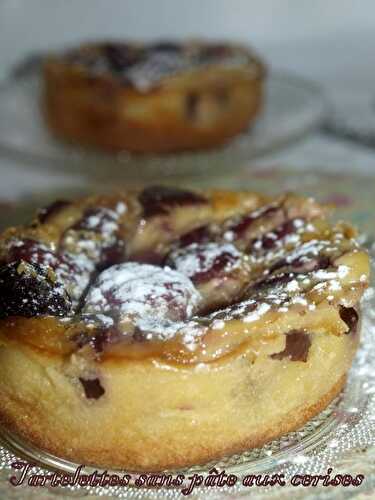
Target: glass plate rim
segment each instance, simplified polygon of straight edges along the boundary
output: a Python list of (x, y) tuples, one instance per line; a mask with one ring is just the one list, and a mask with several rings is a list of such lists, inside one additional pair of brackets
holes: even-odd
[[(64, 172), (78, 167), (83, 169), (82, 173), (95, 174), (95, 168), (108, 166), (114, 173), (118, 167), (122, 171), (118, 173), (125, 178), (150, 177), (165, 167), (159, 167), (162, 163), (166, 164), (165, 173), (173, 177), (205, 175), (207, 173), (212, 173), (213, 169), (208, 167), (206, 172), (198, 168), (173, 168), (173, 172), (168, 164), (198, 161), (207, 164), (226, 154), (230, 154), (230, 148), (241, 149), (236, 144), (237, 139), (251, 137), (251, 128), (225, 145), (221, 147), (206, 151), (185, 152), (168, 155), (135, 155), (125, 152), (113, 155), (93, 151), (61, 143), (62, 147), (67, 147), (66, 156), (56, 157), (49, 152), (45, 154), (35, 151), (28, 151), (15, 144), (10, 144), (0, 136), (0, 155), (14, 161), (16, 165), (19, 163), (36, 165), (42, 168), (61, 167)], [(322, 85), (292, 71), (276, 69), (269, 72), (268, 83), (293, 87), (297, 90), (308, 92), (310, 99), (314, 101), (314, 109), (308, 119), (297, 129), (273, 139), (269, 143), (264, 144), (247, 153), (246, 156), (249, 161), (265, 156), (297, 142), (324, 122), (331, 108), (331, 104), (327, 94)], [(29, 79), (41, 76), (34, 69), (18, 77), (10, 76), (0, 83), (0, 100), (3, 92), (8, 90), (10, 85), (28, 83)], [(148, 165), (153, 161), (158, 165), (153, 172)], [(97, 163), (97, 167), (88, 167), (87, 163)], [(134, 167), (140, 162), (141, 173)], [(67, 166), (67, 162), (71, 163), (71, 167)], [(241, 157), (241, 162), (245, 160)]]

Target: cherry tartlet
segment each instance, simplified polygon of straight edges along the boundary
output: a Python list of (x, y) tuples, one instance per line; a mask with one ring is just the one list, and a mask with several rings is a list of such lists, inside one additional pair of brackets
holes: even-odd
[(3, 427), (40, 448), (71, 461), (107, 468), (154, 471), (197, 464), (260, 445), (297, 428), (327, 406), (342, 389), (359, 341), (360, 301), (369, 279), (369, 257), (356, 243), (354, 230), (346, 223), (329, 224), (325, 208), (310, 199), (291, 194), (270, 198), (256, 193), (223, 191), (193, 192), (167, 187), (150, 187), (143, 190), (55, 203), (39, 211), (30, 225), (7, 229), (0, 237), (0, 417)]
[(262, 104), (265, 69), (259, 59), (247, 48), (235, 45), (193, 41), (184, 43), (166, 42), (147, 44), (140, 44), (121, 42), (102, 42), (85, 45), (48, 57), (44, 65), (44, 82), (43, 105), (48, 126), (59, 137), (77, 144), (114, 152), (123, 150), (145, 153), (162, 153), (215, 147), (225, 142), (251, 125), (258, 114)]

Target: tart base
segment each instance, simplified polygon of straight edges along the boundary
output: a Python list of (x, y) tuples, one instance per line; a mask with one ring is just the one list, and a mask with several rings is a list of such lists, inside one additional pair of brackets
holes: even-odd
[(219, 363), (189, 368), (167, 365), (154, 361), (131, 361), (105, 360), (100, 367), (100, 377), (107, 394), (97, 401), (87, 400), (71, 375), (75, 361), (52, 356), (23, 345), (3, 345), (0, 349), (0, 396), (1, 400), (0, 421), (9, 429), (40, 448), (63, 458), (97, 467), (138, 471), (159, 471), (170, 468), (185, 467), (256, 447), (300, 427), (323, 409), (339, 394), (345, 383), (347, 373), (355, 353), (359, 336), (355, 334), (337, 336), (323, 334), (313, 334), (307, 362), (272, 359), (269, 354), (261, 355), (254, 361), (249, 350)]

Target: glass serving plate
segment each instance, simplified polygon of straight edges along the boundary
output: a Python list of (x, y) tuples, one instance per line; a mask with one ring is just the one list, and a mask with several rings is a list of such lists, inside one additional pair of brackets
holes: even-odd
[(9, 79), (0, 88), (0, 153), (28, 162), (51, 168), (74, 171), (78, 168), (89, 176), (131, 179), (151, 179), (161, 174), (165, 176), (200, 175), (213, 173), (230, 172), (245, 165), (248, 160), (269, 152), (296, 140), (321, 123), (327, 108), (327, 103), (321, 89), (316, 85), (299, 77), (284, 73), (271, 72), (267, 80), (266, 89), (265, 107), (255, 126), (231, 141), (227, 145), (213, 150), (156, 156), (144, 155), (133, 155), (125, 152), (114, 155), (105, 154), (75, 147), (59, 141), (48, 132), (42, 118), (40, 108), (41, 80), (38, 66)]
[[(36, 464), (31, 473), (47, 475), (54, 471), (73, 473), (79, 465), (59, 458), (35, 447), (2, 429), (0, 435), (0, 488), (1, 498), (8, 499), (15, 490), (20, 495), (15, 498), (33, 499), (62, 497), (66, 499), (98, 495), (108, 498), (141, 498), (148, 499), (181, 498), (181, 490), (188, 487), (192, 474), (202, 475), (204, 479), (214, 470), (239, 477), (236, 486), (219, 488), (196, 487), (189, 498), (241, 498), (251, 494), (251, 498), (261, 499), (265, 497), (286, 498), (292, 494), (294, 498), (315, 498), (340, 499), (353, 498), (357, 493), (374, 491), (375, 481), (374, 461), (375, 457), (375, 397), (373, 368), (375, 347), (373, 334), (375, 326), (375, 314), (366, 314), (362, 335), (362, 345), (350, 373), (349, 380), (343, 393), (317, 416), (308, 422), (303, 428), (285, 435), (261, 448), (226, 457), (221, 460), (180, 470), (165, 471), (165, 474), (185, 474), (186, 481), (179, 488), (139, 488), (133, 484), (139, 474), (133, 473), (130, 485), (126, 487), (86, 487), (74, 486), (51, 488), (47, 491), (39, 488), (18, 489), (8, 484), (9, 478), (17, 473), (10, 465), (18, 460)], [(290, 484), (291, 478), (297, 474), (328, 474), (334, 475), (339, 474), (364, 475), (365, 479), (360, 487), (330, 487), (298, 488)], [(243, 476), (251, 474), (269, 476), (276, 473), (285, 475), (286, 486), (245, 487), (241, 483)], [(375, 305), (373, 298), (368, 294), (366, 308), (369, 312)], [(101, 474), (103, 470), (85, 467), (81, 473), (89, 474), (96, 470)], [(111, 474), (123, 475), (126, 471), (105, 471)]]
[[(361, 345), (353, 364), (345, 390), (322, 412), (300, 429), (285, 435), (261, 448), (226, 457), (218, 461), (202, 464), (180, 471), (165, 471), (169, 474), (183, 473), (187, 477), (197, 474), (206, 478), (213, 469), (237, 475), (239, 479), (235, 486), (219, 488), (196, 487), (188, 498), (234, 499), (251, 497), (257, 500), (273, 498), (278, 499), (300, 498), (336, 500), (354, 498), (363, 493), (365, 498), (374, 498), (375, 491), (375, 295), (371, 289), (367, 292), (363, 305), (364, 314)], [(242, 177), (232, 181), (231, 188), (240, 187), (273, 193), (282, 190), (297, 190), (305, 194), (316, 194), (321, 201), (340, 204), (339, 217), (354, 221), (367, 236), (363, 240), (371, 255), (375, 257), (373, 201), (375, 193), (374, 176), (341, 176), (338, 184), (336, 174), (318, 172), (310, 173), (279, 169), (280, 170), (244, 172)], [(14, 487), (9, 485), (9, 477), (15, 474), (10, 465), (14, 461), (23, 459), (37, 464), (32, 472), (48, 474), (52, 470), (73, 472), (78, 465), (47, 453), (2, 430), (0, 449), (0, 498), (7, 500), (48, 499), (61, 498), (68, 499), (88, 497), (162, 499), (182, 498), (181, 490), (186, 484), (177, 488), (149, 489), (136, 487), (132, 484), (126, 487), (71, 487), (46, 489)], [(364, 475), (364, 482), (359, 487), (295, 487), (290, 484), (290, 479), (297, 474), (325, 475), (330, 468), (332, 477), (338, 474)], [(241, 483), (242, 477), (249, 474), (269, 475), (284, 474), (287, 486), (244, 487)], [(1, 218), (8, 218), (4, 211)], [(133, 482), (138, 475), (132, 474)], [(21, 218), (25, 219), (26, 209)], [(92, 468), (84, 471), (90, 473)]]

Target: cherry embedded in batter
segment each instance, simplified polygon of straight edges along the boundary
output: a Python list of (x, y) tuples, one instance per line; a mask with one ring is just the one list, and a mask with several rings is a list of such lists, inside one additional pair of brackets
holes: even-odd
[(98, 399), (104, 395), (105, 391), (101, 384), (99, 379), (98, 378), (90, 379), (86, 379), (82, 377), (79, 377), (79, 381), (80, 381), (82, 385), (87, 399)]
[(285, 338), (286, 343), (285, 348), (282, 352), (273, 354), (271, 356), (272, 359), (280, 360), (287, 359), (294, 361), (306, 362), (308, 358), (308, 355), (311, 344), (310, 336), (306, 332), (298, 330), (292, 330), (286, 334)]
[(340, 306), (339, 313), (341, 319), (347, 324), (348, 328), (347, 334), (354, 333), (356, 333), (359, 320), (359, 316), (356, 310), (352, 307), (348, 307)]

